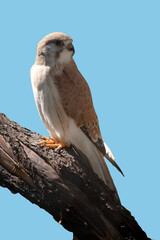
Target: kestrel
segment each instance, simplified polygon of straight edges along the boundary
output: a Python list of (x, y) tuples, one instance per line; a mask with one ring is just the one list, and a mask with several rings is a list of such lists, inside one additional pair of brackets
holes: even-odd
[(72, 42), (72, 38), (66, 34), (57, 32), (45, 36), (38, 44), (37, 49), (37, 54), (35, 62), (31, 69), (31, 81), (36, 104), (41, 118), (50, 135), (50, 138), (45, 138), (44, 142), (46, 147), (56, 147), (60, 149), (65, 146), (69, 146), (71, 144), (81, 151), (87, 157), (92, 168), (98, 175), (112, 190), (116, 192), (116, 189), (106, 164), (103, 157), (105, 157), (123, 174), (121, 170), (114, 160), (114, 156), (108, 146), (104, 142), (101, 135), (97, 116), (93, 104), (91, 93), (88, 85), (86, 81), (79, 71), (72, 57), (73, 57), (75, 51)]

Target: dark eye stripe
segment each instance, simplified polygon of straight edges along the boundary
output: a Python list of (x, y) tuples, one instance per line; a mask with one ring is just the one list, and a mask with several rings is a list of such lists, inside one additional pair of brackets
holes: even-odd
[(55, 44), (58, 46), (62, 45), (62, 42), (58, 40), (57, 41), (56, 39)]
[(57, 46), (62, 46), (63, 44), (63, 42), (59, 40), (51, 40), (46, 43), (48, 44), (52, 43), (55, 44)]

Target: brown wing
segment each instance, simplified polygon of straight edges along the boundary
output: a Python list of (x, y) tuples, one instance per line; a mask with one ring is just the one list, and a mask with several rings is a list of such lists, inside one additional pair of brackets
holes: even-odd
[(63, 69), (62, 74), (54, 76), (54, 80), (56, 85), (58, 89), (62, 100), (62, 104), (65, 111), (68, 116), (74, 119), (77, 125), (96, 146), (105, 156), (105, 152), (106, 153), (99, 127), (98, 119), (96, 113), (94, 109), (91, 93), (88, 84), (79, 71), (74, 61), (73, 61)]

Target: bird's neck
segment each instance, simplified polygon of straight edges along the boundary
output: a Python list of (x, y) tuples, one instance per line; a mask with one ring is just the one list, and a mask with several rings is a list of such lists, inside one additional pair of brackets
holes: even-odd
[(50, 60), (43, 57), (44, 56), (37, 56), (39, 55), (36, 56), (35, 65), (37, 65), (46, 66), (52, 68), (55, 73), (61, 72), (63, 70), (64, 66), (65, 65), (60, 64), (55, 61), (52, 60), (51, 62)]
[(37, 56), (39, 55), (36, 56), (35, 65), (47, 66), (50, 67), (55, 74), (58, 74), (62, 72), (63, 70), (64, 69), (69, 66), (74, 64), (72, 63), (74, 62), (72, 58), (71, 61), (67, 63), (60, 63), (57, 61), (48, 61), (50, 60), (45, 58), (42, 56)]

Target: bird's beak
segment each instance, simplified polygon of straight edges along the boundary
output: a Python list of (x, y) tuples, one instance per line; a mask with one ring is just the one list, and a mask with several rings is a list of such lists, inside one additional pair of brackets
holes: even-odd
[(70, 43), (67, 47), (68, 50), (73, 52), (74, 55), (75, 51), (75, 50), (73, 45), (71, 44)]

